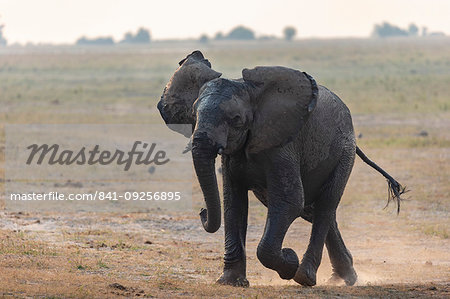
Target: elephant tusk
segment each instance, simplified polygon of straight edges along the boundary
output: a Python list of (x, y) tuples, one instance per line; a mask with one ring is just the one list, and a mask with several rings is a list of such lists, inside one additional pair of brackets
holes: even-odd
[(192, 149), (192, 140), (190, 140), (188, 144), (186, 146), (182, 153), (183, 154), (185, 154), (191, 151)]

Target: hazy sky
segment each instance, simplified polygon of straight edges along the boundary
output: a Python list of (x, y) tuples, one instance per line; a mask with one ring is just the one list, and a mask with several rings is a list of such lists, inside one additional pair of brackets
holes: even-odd
[(167, 0), (0, 0), (0, 22), (6, 25), (4, 32), (9, 43), (41, 42), (72, 43), (83, 34), (89, 37), (102, 36), (111, 36), (118, 40), (128, 31), (134, 31), (141, 26), (149, 28), (154, 39), (197, 37), (204, 33), (212, 36), (219, 31), (226, 33), (235, 26), (240, 24), (252, 28), (258, 35), (267, 34), (280, 36), (283, 29), (287, 24), (297, 28), (299, 37), (361, 37), (368, 36), (372, 30), (373, 24), (388, 21), (404, 28), (413, 21), (420, 27), (427, 26), (430, 31), (442, 31), (450, 35), (450, 0), (273, 0), (224, 0), (220, 1), (208, 0), (187, 0), (183, 1)]

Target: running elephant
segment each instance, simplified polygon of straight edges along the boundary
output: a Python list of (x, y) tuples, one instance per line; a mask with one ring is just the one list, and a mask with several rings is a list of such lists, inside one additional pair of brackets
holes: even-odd
[[(316, 285), (316, 273), (321, 261), (323, 248), (325, 243), (333, 268), (333, 279), (343, 279), (347, 285), (353, 285), (357, 279), (351, 254), (345, 245), (336, 222), (336, 211), (354, 163), (355, 153), (386, 177), (393, 197), (399, 202), (400, 196), (405, 190), (399, 183), (366, 157), (356, 145), (350, 111), (339, 97), (323, 86), (318, 86), (313, 78), (306, 73), (280, 66), (264, 66), (242, 70), (242, 79), (233, 80), (220, 78), (221, 74), (213, 70), (209, 61), (197, 50), (183, 59), (164, 90), (158, 108), (166, 124), (173, 129), (178, 130), (170, 124), (191, 124), (193, 129), (188, 132), (179, 131), (190, 139), (194, 166), (204, 197), (207, 209), (201, 209), (200, 217), (206, 232), (215, 233), (221, 225), (221, 207), (215, 171), (215, 157), (222, 155), (225, 237), (224, 271), (217, 283), (239, 286), (248, 286), (245, 249), (248, 209), (248, 193), (249, 189), (269, 209), (263, 236), (257, 248), (257, 257), (264, 266), (277, 271), (281, 279), (292, 279), (305, 286)], [(282, 248), (283, 239), (290, 225), (299, 216), (313, 224), (308, 248), (300, 261), (292, 248)]]

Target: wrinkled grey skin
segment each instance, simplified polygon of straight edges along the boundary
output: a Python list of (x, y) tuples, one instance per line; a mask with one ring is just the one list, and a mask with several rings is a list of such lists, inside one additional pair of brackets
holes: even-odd
[[(218, 153), (222, 153), (225, 237), (224, 271), (217, 283), (247, 287), (245, 246), (248, 208), (248, 190), (253, 191), (256, 197), (269, 209), (263, 236), (257, 248), (257, 256), (263, 265), (278, 272), (282, 279), (292, 279), (305, 286), (316, 285), (316, 272), (321, 262), (323, 247), (325, 243), (333, 268), (333, 279), (343, 279), (347, 285), (353, 285), (357, 278), (352, 258), (342, 239), (336, 221), (336, 210), (353, 166), (356, 148), (351, 116), (348, 109), (338, 96), (322, 86), (317, 86), (313, 78), (304, 73), (283, 67), (261, 67), (243, 70), (243, 79), (233, 80), (219, 78), (221, 74), (212, 70), (210, 64), (199, 51), (195, 51), (182, 61), (178, 69), (165, 89), (158, 107), (166, 124), (188, 123), (193, 125), (192, 135), (184, 133), (192, 141), (192, 155), (197, 176), (204, 195), (207, 209), (200, 212), (203, 225), (208, 232), (215, 232), (220, 226), (221, 218), (220, 202), (216, 179), (214, 162)], [(293, 249), (282, 247), (284, 237), (290, 225), (299, 216), (312, 223), (312, 231), (308, 247), (300, 262)]]

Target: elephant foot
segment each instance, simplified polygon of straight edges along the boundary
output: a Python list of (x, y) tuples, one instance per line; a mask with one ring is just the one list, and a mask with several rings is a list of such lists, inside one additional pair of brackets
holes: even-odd
[(297, 255), (293, 249), (289, 248), (283, 248), (281, 252), (283, 257), (282, 260), (283, 260), (282, 267), (276, 270), (279, 275), (281, 279), (289, 280), (293, 278), (299, 265), (299, 261)]
[(224, 272), (216, 282), (218, 284), (225, 285), (229, 285), (237, 287), (249, 287), (249, 282), (244, 275), (236, 275), (230, 271), (224, 271)]
[(331, 277), (328, 282), (328, 283), (333, 284), (338, 284), (342, 281), (344, 281), (347, 286), (351, 286), (355, 284), (357, 280), (357, 275), (352, 266), (348, 271), (344, 272), (342, 272), (334, 271)]
[(239, 277), (233, 278), (226, 276), (228, 275), (222, 274), (216, 282), (218, 284), (225, 285), (229, 285), (235, 287), (240, 287), (247, 288), (251, 285), (250, 284), (247, 279), (248, 278), (243, 277)]
[(295, 281), (303, 286), (311, 287), (315, 285), (316, 285), (316, 269), (310, 265), (308, 264), (302, 263), (297, 269), (296, 273), (293, 279)]

